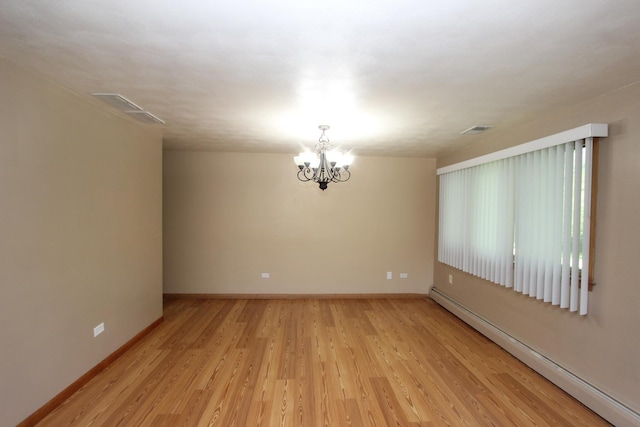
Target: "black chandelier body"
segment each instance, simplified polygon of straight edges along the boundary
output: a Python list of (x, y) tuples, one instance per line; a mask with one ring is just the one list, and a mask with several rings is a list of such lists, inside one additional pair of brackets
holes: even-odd
[(319, 128), (322, 132), (318, 142), (315, 146), (315, 152), (304, 152), (294, 157), (294, 161), (299, 169), (297, 176), (299, 180), (304, 182), (313, 181), (319, 184), (319, 188), (324, 191), (330, 182), (336, 183), (348, 181), (351, 176), (349, 167), (353, 160), (353, 156), (333, 150), (325, 131), (330, 127), (326, 125), (320, 125)]

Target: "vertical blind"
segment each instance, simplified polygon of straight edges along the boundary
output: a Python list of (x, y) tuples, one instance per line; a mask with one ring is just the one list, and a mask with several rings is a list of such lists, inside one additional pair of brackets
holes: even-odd
[(461, 270), (535, 298), (586, 315), (588, 305), (588, 295), (593, 143), (593, 137), (587, 137), (460, 169), (440, 173), (438, 260)]

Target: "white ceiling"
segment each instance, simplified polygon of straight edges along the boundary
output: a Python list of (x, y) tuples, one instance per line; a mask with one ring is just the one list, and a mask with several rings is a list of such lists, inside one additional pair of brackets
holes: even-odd
[(165, 148), (221, 151), (294, 153), (317, 142), (319, 124), (331, 124), (328, 135), (334, 145), (352, 149), (355, 155), (434, 156), (471, 142), (475, 137), (459, 133), (474, 125), (489, 125), (499, 128), (550, 108), (585, 101), (640, 80), (640, 1), (636, 0), (395, 0), (252, 0), (248, 1), (162, 0), (0, 0), (0, 55), (35, 70), (62, 85), (89, 97), (92, 92), (118, 92), (166, 122), (163, 127)]

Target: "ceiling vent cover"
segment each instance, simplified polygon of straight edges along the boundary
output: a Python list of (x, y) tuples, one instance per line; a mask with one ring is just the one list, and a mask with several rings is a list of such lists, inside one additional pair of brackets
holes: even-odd
[(165, 122), (156, 116), (140, 107), (138, 105), (119, 94), (111, 93), (93, 93), (92, 95), (97, 98), (100, 99), (109, 105), (133, 117), (141, 122), (149, 124), (165, 124)]
[(460, 133), (463, 134), (467, 134), (471, 135), (483, 133), (484, 132), (491, 128), (491, 126), (483, 125), (476, 125)]
[(126, 113), (132, 116), (138, 120), (145, 123), (152, 124), (165, 124), (165, 122), (151, 113), (147, 111), (126, 111)]
[(108, 93), (93, 93), (92, 95), (108, 104), (117, 109), (124, 112), (133, 111), (143, 111), (143, 109), (131, 101), (122, 96), (118, 94)]

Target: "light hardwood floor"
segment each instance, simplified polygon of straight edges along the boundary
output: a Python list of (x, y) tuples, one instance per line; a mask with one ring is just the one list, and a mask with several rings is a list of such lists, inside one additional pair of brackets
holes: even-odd
[(39, 426), (75, 425), (80, 426), (318, 426), (529, 426), (600, 426), (609, 424), (581, 404), (430, 300), (412, 299), (206, 300), (182, 299), (166, 302), (163, 323), (42, 421)]

